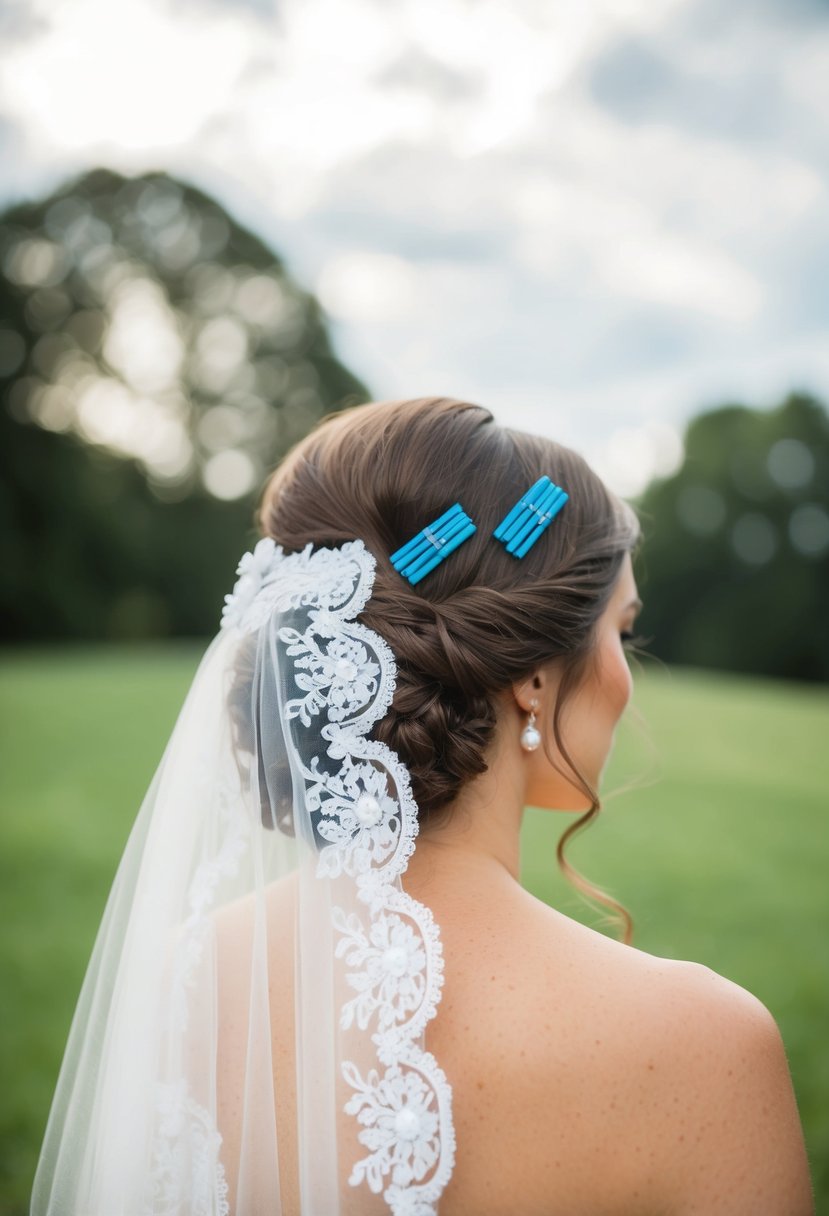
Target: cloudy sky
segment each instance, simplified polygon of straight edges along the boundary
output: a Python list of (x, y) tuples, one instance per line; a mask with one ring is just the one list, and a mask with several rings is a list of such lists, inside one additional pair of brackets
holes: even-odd
[(105, 164), (126, 173), (163, 168), (207, 190), (273, 246), (302, 285), (319, 294), (340, 356), (381, 399), (430, 393), (458, 395), (490, 406), (502, 422), (551, 435), (578, 448), (621, 492), (635, 493), (651, 473), (669, 470), (678, 457), (677, 433), (691, 413), (727, 399), (772, 406), (791, 387), (829, 394), (829, 4), (811, 0), (207, 0), (0, 0), (0, 204), (45, 194), (78, 170)]

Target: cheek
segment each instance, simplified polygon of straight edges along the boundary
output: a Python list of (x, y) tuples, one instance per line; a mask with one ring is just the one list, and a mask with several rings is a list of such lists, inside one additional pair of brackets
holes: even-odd
[(621, 716), (629, 701), (632, 694), (633, 680), (625, 654), (619, 642), (613, 640), (608, 646), (604, 656), (603, 669), (603, 682), (608, 713), (615, 720)]
[(623, 652), (618, 659), (615, 679), (613, 684), (613, 688), (619, 715), (624, 711), (632, 695), (633, 683), (632, 677), (628, 663)]

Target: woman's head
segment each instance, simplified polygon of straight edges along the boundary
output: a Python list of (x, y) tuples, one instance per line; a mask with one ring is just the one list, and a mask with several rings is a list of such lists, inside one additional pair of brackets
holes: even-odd
[[(392, 748), (408, 767), (422, 825), (447, 812), (465, 785), (487, 767), (486, 755), (506, 708), (519, 719), (533, 697), (549, 697), (550, 711), (539, 724), (548, 763), (567, 772), (571, 798), (575, 789), (597, 810), (598, 794), (569, 752), (590, 753), (577, 738), (579, 722), (589, 721), (589, 697), (604, 693), (607, 712), (620, 688), (607, 633), (614, 606), (632, 579), (629, 554), (638, 540), (638, 524), (632, 509), (612, 494), (577, 453), (549, 439), (499, 426), (487, 408), (454, 399), (423, 398), (363, 405), (327, 417), (290, 452), (266, 484), (259, 510), (260, 529), (290, 552), (360, 538), (377, 559), (372, 596), (357, 619), (386, 639), (397, 660), (397, 682), (392, 706), (371, 734)], [(414, 587), (392, 567), (388, 556), (458, 500), (477, 525), (477, 532)], [(568, 491), (569, 501), (522, 559), (512, 557), (491, 533), (510, 508), (543, 473)], [(567, 739), (568, 705), (574, 745)]]
[[(561, 770), (539, 751), (523, 760), (526, 805), (578, 811), (592, 806), (602, 771), (611, 751), (615, 728), (632, 694), (632, 678), (625, 650), (625, 635), (632, 636), (631, 629), (640, 607), (630, 553), (625, 553), (610, 599), (593, 627), (591, 657), (584, 676), (566, 697), (562, 697), (559, 679), (567, 661), (557, 660), (536, 670), (531, 676), (513, 686), (510, 694), (525, 712), (532, 708), (542, 723), (553, 720), (556, 705), (560, 702), (560, 734), (566, 745), (573, 766), (583, 779), (582, 783), (575, 781), (569, 767)], [(515, 739), (514, 723), (507, 722), (508, 739)]]

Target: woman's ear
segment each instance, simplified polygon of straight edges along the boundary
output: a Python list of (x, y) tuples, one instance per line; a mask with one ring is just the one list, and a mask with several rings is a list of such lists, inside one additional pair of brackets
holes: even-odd
[(536, 669), (527, 676), (518, 681), (512, 682), (512, 690), (515, 701), (522, 711), (528, 712), (532, 707), (537, 710), (547, 702), (554, 691), (557, 680), (557, 673), (555, 667), (551, 664)]

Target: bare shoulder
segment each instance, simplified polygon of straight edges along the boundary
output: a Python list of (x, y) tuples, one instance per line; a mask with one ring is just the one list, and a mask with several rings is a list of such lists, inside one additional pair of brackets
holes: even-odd
[[(572, 990), (587, 1032), (574, 1042), (584, 1078), (590, 1077), (589, 1063), (600, 1066), (593, 1084), (591, 1110), (596, 1120), (622, 1109), (625, 1118), (611, 1118), (621, 1150), (616, 1157), (616, 1182), (621, 1194), (637, 1194), (641, 1210), (687, 1216), (693, 1213), (810, 1216), (814, 1209), (808, 1165), (784, 1044), (772, 1014), (754, 994), (701, 964), (662, 958), (621, 944), (568, 920), (566, 927), (548, 928), (551, 952), (569, 958), (574, 981)], [(556, 1051), (547, 1066), (556, 1074)]]
[(663, 1027), (656, 1017), (648, 1022), (661, 1075), (651, 1083), (652, 1104), (644, 1125), (654, 1141), (673, 1153), (673, 1168), (664, 1175), (665, 1200), (677, 1214), (694, 1212), (811, 1215), (814, 1205), (806, 1152), (785, 1049), (776, 1021), (763, 1002), (747, 990), (699, 963), (678, 962), (666, 974), (667, 1013)]
[(522, 1194), (522, 1213), (550, 1216), (552, 1195), (569, 1216), (600, 1211), (628, 1216), (811, 1216), (813, 1205), (807, 1161), (784, 1048), (773, 1016), (753, 994), (700, 964), (662, 958), (617, 942), (527, 897), (475, 918), (483, 936), (467, 951), (465, 972), (457, 965), (447, 973), (447, 1006), (430, 1035), (439, 1058), (443, 1052), (454, 1070), (459, 1150), (455, 1177), (446, 1192), (447, 1216), (471, 1210), (498, 1213), (509, 1210), (506, 1195)]

